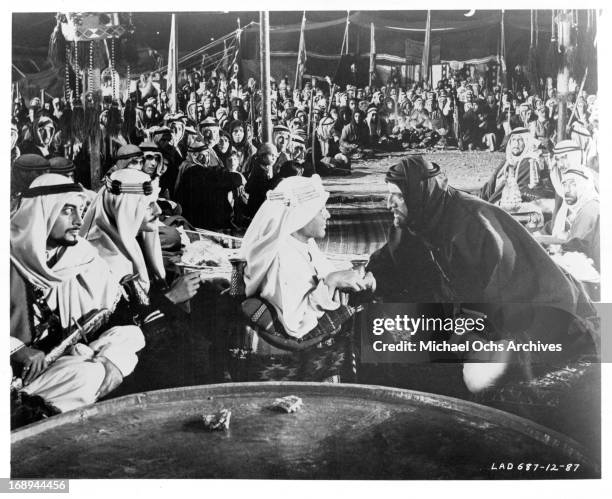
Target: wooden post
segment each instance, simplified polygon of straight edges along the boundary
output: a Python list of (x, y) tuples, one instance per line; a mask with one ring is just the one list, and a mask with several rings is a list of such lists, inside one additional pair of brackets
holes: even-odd
[(269, 48), (270, 44), (269, 31), (269, 11), (260, 11), (259, 15), (260, 21), (260, 47), (262, 102), (262, 143), (272, 143), (272, 137), (271, 102), (270, 69), (270, 52)]
[(311, 131), (312, 135), (311, 136), (311, 160), (314, 174), (316, 172), (315, 147), (316, 135), (316, 130), (317, 124), (315, 119), (314, 108), (314, 100), (316, 80), (313, 76), (311, 82), (312, 91), (311, 92), (310, 104), (311, 126), (312, 126)]
[(572, 37), (572, 15), (571, 10), (558, 11), (557, 23), (558, 29), (558, 43), (564, 50), (563, 60), (559, 68), (557, 79), (558, 118), (557, 125), (557, 141), (566, 139), (566, 125), (567, 103), (569, 88), (570, 69), (568, 64), (567, 51), (572, 49), (573, 42)]
[(167, 77), (167, 94), (169, 101), (170, 112), (175, 114), (178, 110), (178, 88), (177, 90), (178, 76), (177, 72), (178, 70), (177, 43), (176, 20), (176, 14), (171, 14), (171, 27), (169, 43)]
[(100, 143), (100, 135), (96, 134), (94, 138), (89, 138), (90, 171), (91, 190), (97, 191), (101, 185), (101, 176)]
[(409, 55), (409, 41), (407, 38), (405, 41), (405, 86), (408, 87), (409, 77), (409, 65), (408, 61)]
[(427, 11), (426, 28), (423, 50), (422, 56), (421, 73), (421, 79), (425, 82), (430, 83), (431, 63), (430, 58), (431, 60), (431, 12), (430, 10)]

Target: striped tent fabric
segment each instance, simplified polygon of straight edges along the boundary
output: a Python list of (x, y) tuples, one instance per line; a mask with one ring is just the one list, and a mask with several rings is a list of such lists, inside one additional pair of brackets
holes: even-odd
[(362, 200), (356, 200), (352, 198), (331, 198), (327, 205), (332, 218), (328, 221), (326, 237), (319, 244), (320, 249), (334, 259), (349, 258), (353, 255), (369, 255), (386, 243), (387, 235), (392, 223), (392, 215), (386, 207), (384, 200), (378, 196), (372, 196)]

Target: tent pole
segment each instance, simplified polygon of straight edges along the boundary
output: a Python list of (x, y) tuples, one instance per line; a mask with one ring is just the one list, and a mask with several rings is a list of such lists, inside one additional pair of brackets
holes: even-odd
[(430, 62), (431, 54), (431, 12), (429, 9), (427, 12), (426, 27), (425, 38), (424, 42), (422, 58), (421, 79), (429, 85), (430, 83), (430, 78), (431, 66)]
[(559, 47), (563, 46), (563, 59), (558, 71), (557, 80), (558, 113), (557, 132), (557, 141), (564, 140), (566, 136), (567, 104), (569, 89), (569, 84), (570, 68), (567, 54), (575, 49), (574, 48), (571, 34), (573, 17), (571, 10), (559, 11), (557, 18)]
[(262, 105), (262, 143), (271, 143), (272, 137), (271, 102), (270, 69), (270, 52), (269, 47), (270, 43), (269, 30), (269, 11), (260, 11), (259, 15), (260, 23), (260, 47), (261, 69)]
[(310, 106), (309, 115), (312, 128), (311, 129), (309, 125), (309, 130), (311, 133), (311, 159), (313, 171), (315, 174), (316, 172), (315, 143), (316, 139), (316, 131), (317, 123), (315, 122), (314, 107), (314, 99), (316, 84), (316, 79), (312, 76), (311, 82), (312, 92), (311, 90)]

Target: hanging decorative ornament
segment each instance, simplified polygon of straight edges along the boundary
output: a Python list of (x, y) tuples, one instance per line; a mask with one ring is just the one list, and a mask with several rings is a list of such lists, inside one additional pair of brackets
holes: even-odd
[(537, 34), (536, 23), (536, 15), (534, 10), (530, 10), (531, 27), (530, 38), (530, 45), (528, 53), (527, 66), (527, 70), (531, 87), (531, 88), (537, 92), (538, 88), (538, 77), (537, 62), (536, 39)]
[(114, 37), (111, 41), (111, 73), (112, 81), (111, 79), (112, 87), (112, 91), (113, 99), (117, 99), (117, 90), (116, 92), (117, 81), (115, 67), (116, 69), (115, 52), (115, 41)]
[(131, 82), (131, 68), (129, 63), (127, 63), (126, 74), (126, 100), (129, 98)]
[(109, 66), (103, 70), (100, 74), (100, 88), (103, 97), (109, 100), (114, 100), (118, 98), (117, 87), (117, 83), (120, 77), (116, 70), (111, 66)]
[(94, 91), (93, 90), (93, 81), (94, 59), (94, 50), (93, 41), (89, 41), (89, 56), (88, 79), (88, 92)]
[(551, 35), (550, 42), (548, 46), (547, 54), (545, 60), (546, 68), (546, 72), (550, 75), (556, 75), (558, 71), (560, 62), (559, 59), (559, 47), (557, 42), (556, 17), (556, 11), (553, 9), (551, 12)]
[(74, 55), (74, 61), (75, 83), (75, 96), (78, 100), (81, 96), (80, 85), (80, 73), (78, 53), (78, 41), (73, 41)]
[(64, 66), (65, 70), (65, 75), (64, 88), (66, 103), (70, 102), (70, 95), (71, 91), (70, 80), (70, 70), (69, 68), (71, 52), (70, 45), (66, 43), (65, 50), (65, 62)]

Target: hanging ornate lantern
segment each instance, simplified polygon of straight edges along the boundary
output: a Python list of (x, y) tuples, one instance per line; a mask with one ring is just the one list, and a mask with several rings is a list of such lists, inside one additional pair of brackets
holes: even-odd
[[(61, 12), (57, 14), (57, 25), (52, 36), (49, 52), (54, 54), (58, 50), (52, 48), (58, 46), (58, 40), (61, 38), (72, 47), (71, 59), (66, 60), (66, 64), (71, 66), (76, 76), (75, 91), (75, 97), (79, 98), (85, 89), (81, 87), (80, 70), (82, 66), (87, 67), (87, 80), (83, 82), (83, 86), (87, 85), (87, 92), (100, 90), (102, 86), (102, 77), (99, 65), (101, 57), (96, 57), (97, 44), (110, 42), (112, 47), (112, 56), (109, 67), (111, 92), (114, 98), (118, 97), (118, 90), (120, 79), (116, 69), (116, 64), (114, 46), (114, 40), (120, 37), (126, 33), (126, 28), (122, 24), (120, 15), (116, 13)], [(79, 61), (79, 42), (86, 42), (87, 52), (81, 55), (81, 61)], [(69, 75), (68, 67), (65, 74)]]

